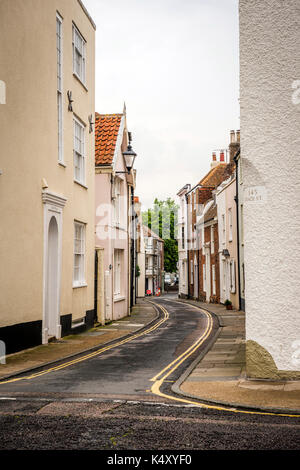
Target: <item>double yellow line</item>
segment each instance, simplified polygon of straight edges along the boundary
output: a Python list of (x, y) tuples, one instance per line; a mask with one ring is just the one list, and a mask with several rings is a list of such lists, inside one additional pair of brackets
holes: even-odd
[[(250, 411), (222, 406), (210, 405), (199, 402), (195, 397), (195, 400), (168, 395), (160, 391), (160, 387), (173, 372), (189, 357), (200, 347), (209, 336), (212, 330), (213, 322), (211, 314), (194, 305), (189, 305), (190, 307), (201, 311), (207, 317), (207, 324), (204, 333), (184, 352), (153, 377), (150, 381), (154, 382), (151, 388), (152, 393), (161, 397), (171, 400), (208, 409), (246, 414), (263, 415), (290, 417), (295, 417), (299, 418), (299, 415), (295, 415), (282, 413), (268, 412)], [(158, 305), (164, 315), (158, 322), (141, 332), (136, 333), (113, 344), (105, 346), (93, 352), (51, 368), (44, 370), (28, 376), (17, 377), (0, 382), (0, 385), (25, 380), (30, 380), (52, 372), (58, 371), (97, 356), (107, 351), (127, 343), (135, 339), (143, 336), (155, 330), (168, 320), (169, 313), (164, 306)], [(154, 305), (156, 308), (155, 302), (147, 301)]]
[[(189, 307), (199, 310), (207, 316), (207, 326), (205, 331), (201, 337), (189, 348), (184, 353), (169, 364), (161, 371), (150, 380), (155, 382), (151, 388), (152, 393), (163, 398), (191, 405), (197, 406), (201, 408), (245, 414), (256, 415), (278, 416), (295, 418), (299, 418), (300, 416), (291, 414), (283, 413), (251, 411), (222, 406), (212, 405), (202, 403), (195, 398), (195, 400), (191, 400), (170, 395), (168, 395), (160, 391), (161, 386), (166, 380), (179, 365), (195, 352), (208, 337), (212, 330), (213, 323), (211, 314), (207, 311), (203, 310), (199, 307), (189, 304)], [(165, 309), (160, 304), (160, 308)]]
[[(213, 322), (211, 314), (202, 310), (200, 311), (205, 314), (207, 318), (207, 323), (206, 328), (203, 334), (185, 351), (151, 379), (149, 380), (155, 383), (151, 386), (151, 392), (157, 395), (162, 397), (175, 399), (176, 398), (166, 395), (160, 391), (160, 388), (163, 383), (179, 366), (199, 348), (210, 335), (213, 327)], [(163, 311), (166, 311), (166, 309), (160, 305)]]
[(16, 382), (23, 380), (31, 380), (49, 373), (58, 371), (60, 370), (82, 362), (99, 355), (109, 350), (117, 347), (127, 343), (135, 339), (150, 333), (155, 330), (169, 318), (169, 314), (166, 309), (162, 309), (164, 314), (163, 318), (149, 328), (143, 331), (126, 338), (114, 344), (108, 345), (93, 352), (72, 360), (64, 363), (60, 365), (47, 369), (28, 376), (23, 376), (5, 380), (0, 382), (0, 385), (9, 383)]

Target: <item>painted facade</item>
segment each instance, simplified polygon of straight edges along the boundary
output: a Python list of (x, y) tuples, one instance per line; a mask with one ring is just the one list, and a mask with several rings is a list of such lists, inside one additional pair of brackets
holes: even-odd
[(300, 72), (299, 61), (300, 39), (299, 31), (300, 19), (299, 1), (293, 0), (287, 1), (271, 0), (267, 2), (240, 0), (240, 95), (241, 117), (241, 165), (243, 182), (244, 216), (244, 239), (246, 326), (246, 346), (247, 376), (252, 377), (277, 379), (300, 377), (300, 349), (299, 345), (300, 319), (298, 298), (300, 257), (299, 243), (300, 223), (300, 186), (299, 133), (300, 111), (299, 88)]
[(50, 338), (58, 338), (72, 331), (78, 331), (94, 323), (94, 197), (94, 133), (90, 126), (89, 117), (94, 115), (95, 37), (95, 25), (79, 0), (55, 0), (47, 3), (41, 0), (15, 1), (3, 0), (0, 5), (0, 36), (5, 52), (1, 57), (1, 79), (5, 84), (5, 104), (1, 105), (0, 125), (1, 129), (1, 173), (0, 177), (1, 237), (0, 255), (1, 263), (6, 268), (0, 270), (0, 337), (6, 344), (9, 353), (42, 343), (47, 343)]
[(188, 298), (188, 250), (187, 227), (187, 210), (188, 208), (186, 196), (187, 193), (191, 188), (189, 184), (186, 184), (177, 194), (179, 201), (178, 224), (178, 264), (179, 284), (179, 288), (178, 294), (180, 298)]
[(246, 307), (245, 304), (245, 273), (244, 250), (244, 219), (243, 221), (244, 213), (244, 198), (242, 164), (240, 151), (235, 155), (236, 171), (236, 200), (237, 210), (236, 214), (237, 224), (237, 244), (238, 260), (239, 268), (238, 272), (239, 276), (238, 280), (239, 298), (239, 304), (241, 310), (245, 311)]
[(132, 283), (131, 271), (132, 272), (131, 244), (134, 235), (130, 232), (136, 228), (132, 221), (132, 213), (133, 191), (135, 183), (135, 172), (131, 169), (128, 175), (123, 154), (129, 143), (125, 107), (123, 114), (117, 114), (103, 115), (96, 113), (95, 150), (95, 178), (96, 236), (95, 245), (104, 249), (103, 260), (104, 290), (104, 318), (106, 322), (130, 315), (131, 301), (131, 290), (135, 281), (135, 275)]
[(215, 197), (217, 206), (218, 229), (219, 245), (219, 261), (220, 283), (220, 302), (224, 304), (226, 300), (230, 300), (235, 309), (239, 309), (239, 298), (238, 281), (239, 277), (238, 270), (237, 235), (236, 204), (235, 198), (236, 194), (236, 179), (234, 173), (229, 179), (225, 181), (217, 188)]
[(145, 246), (143, 226), (142, 222), (141, 205), (139, 198), (135, 196), (135, 212), (137, 216), (136, 246), (137, 266), (138, 271), (136, 279), (136, 294), (139, 299), (145, 297), (146, 287), (146, 280), (145, 271), (146, 261)]

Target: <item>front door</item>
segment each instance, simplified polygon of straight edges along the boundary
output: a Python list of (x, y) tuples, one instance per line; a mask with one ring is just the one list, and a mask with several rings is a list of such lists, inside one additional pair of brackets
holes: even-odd
[(60, 311), (60, 295), (61, 273), (62, 233), (62, 217), (63, 209), (67, 201), (65, 197), (52, 192), (47, 189), (42, 192), (42, 198), (44, 205), (44, 240), (43, 297), (43, 323), (42, 340), (43, 344), (48, 342), (49, 338), (54, 337), (61, 338)]
[(48, 338), (57, 336), (57, 327), (59, 319), (58, 290), (58, 225), (55, 216), (52, 216), (48, 229), (48, 239), (47, 262), (46, 278), (45, 309), (45, 324), (47, 331)]

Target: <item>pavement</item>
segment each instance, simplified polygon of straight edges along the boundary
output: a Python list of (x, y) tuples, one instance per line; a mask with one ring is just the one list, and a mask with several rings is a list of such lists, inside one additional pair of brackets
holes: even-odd
[[(212, 341), (212, 346), (204, 356), (202, 351), (199, 356), (183, 373), (176, 383), (172, 386), (172, 390), (178, 394), (204, 402), (229, 406), (239, 408), (244, 408), (275, 412), (285, 412), (300, 413), (300, 381), (276, 382), (247, 380), (245, 372), (245, 312), (234, 310), (227, 310), (223, 305), (176, 299), (176, 294), (169, 295), (174, 299), (192, 304), (209, 311), (216, 315), (219, 321), (220, 327)], [(84, 352), (94, 350), (103, 345), (132, 334), (155, 321), (158, 315), (153, 305), (140, 300), (137, 305), (133, 308), (131, 316), (127, 317), (104, 326), (98, 325), (85, 333), (64, 337), (53, 342), (6, 356), (6, 364), (0, 364), (0, 380), (33, 370), (59, 361), (63, 361)]]
[(216, 339), (209, 351), (204, 357), (200, 356), (185, 372), (173, 387), (173, 391), (181, 393), (187, 397), (196, 398), (204, 402), (230, 406), (238, 408), (258, 409), (268, 412), (300, 413), (300, 381), (279, 381), (250, 380), (246, 378), (245, 361), (245, 313), (237, 310), (227, 310), (223, 305), (207, 303), (189, 300), (180, 300), (197, 306), (213, 313), (218, 317), (220, 326)]

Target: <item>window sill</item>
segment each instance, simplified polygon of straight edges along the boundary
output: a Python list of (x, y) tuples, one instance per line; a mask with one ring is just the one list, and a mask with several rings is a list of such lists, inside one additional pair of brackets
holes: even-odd
[(117, 302), (125, 300), (125, 296), (115, 296), (114, 298), (114, 302)]
[(79, 82), (88, 93), (88, 88), (86, 86), (82, 81), (78, 75), (74, 72), (73, 71), (73, 75)]
[(60, 161), (58, 161), (58, 164), (63, 167), (66, 168), (66, 164), (64, 162)]
[(85, 184), (78, 181), (74, 179), (74, 182), (80, 186), (86, 189), (88, 189), (88, 188)]
[(73, 289), (77, 288), (86, 287), (87, 287), (87, 283), (83, 282), (84, 283), (77, 284), (73, 284)]

